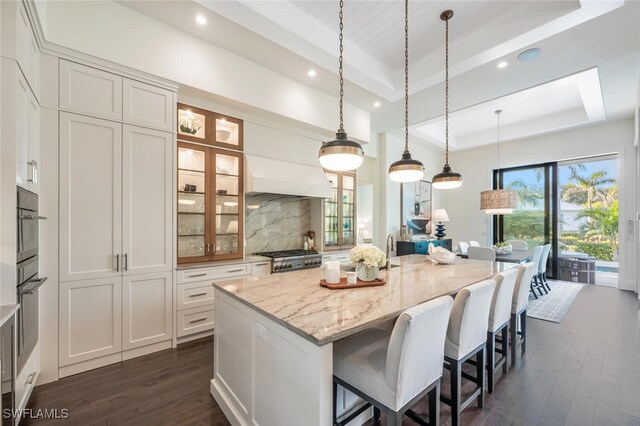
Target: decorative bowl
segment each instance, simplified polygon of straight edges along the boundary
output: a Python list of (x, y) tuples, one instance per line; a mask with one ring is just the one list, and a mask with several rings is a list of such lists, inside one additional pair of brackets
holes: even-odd
[(216, 131), (216, 137), (217, 141), (222, 142), (227, 142), (229, 139), (231, 135), (231, 131), (221, 129)]
[(496, 246), (494, 245), (493, 247), (496, 253), (496, 254), (503, 255), (512, 253), (512, 247), (511, 245), (501, 246)]

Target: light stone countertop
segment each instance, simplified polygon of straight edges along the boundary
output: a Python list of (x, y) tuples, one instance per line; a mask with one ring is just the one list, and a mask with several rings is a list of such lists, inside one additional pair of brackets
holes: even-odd
[(499, 272), (517, 266), (517, 264), (461, 259), (450, 265), (436, 264), (428, 261), (424, 255), (410, 255), (392, 258), (391, 263), (400, 266), (380, 273), (380, 277), (388, 280), (384, 286), (338, 290), (330, 290), (320, 286), (321, 269), (312, 269), (273, 274), (269, 276), (240, 278), (214, 283), (215, 287), (317, 345), (330, 343), (400, 315), (406, 309), (443, 295), (453, 295), (466, 286), (490, 277)]
[(19, 306), (20, 305), (12, 304), (7, 304), (5, 305), (0, 305), (0, 326), (4, 325), (7, 320), (11, 318), (11, 316), (15, 314)]
[(200, 262), (199, 263), (181, 264), (177, 265), (176, 270), (185, 270), (198, 269), (209, 268), (219, 266), (224, 266), (250, 263), (270, 261), (273, 259), (262, 256), (250, 255), (245, 257), (242, 259), (238, 259), (222, 261)]

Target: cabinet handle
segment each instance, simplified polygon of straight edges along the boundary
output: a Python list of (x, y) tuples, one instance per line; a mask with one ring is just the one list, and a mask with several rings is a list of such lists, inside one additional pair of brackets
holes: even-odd
[(269, 263), (257, 263), (255, 264), (253, 265), (255, 266), (265, 266)]
[(228, 270), (227, 273), (243, 272), (245, 270), (243, 269), (236, 269), (232, 270)]
[(47, 220), (47, 217), (43, 216), (36, 216), (28, 214), (29, 215), (21, 215), (20, 218), (22, 220)]
[(30, 374), (25, 382), (25, 385), (29, 385), (32, 384), (34, 379), (36, 375), (36, 372), (34, 372)]
[(189, 295), (189, 297), (197, 297), (207, 295), (207, 293), (205, 292), (201, 292), (203, 293), (198, 293)]
[(27, 164), (29, 167), (30, 177), (27, 178), (28, 183), (37, 184), (37, 162), (36, 160), (32, 160), (27, 162)]
[(200, 318), (192, 320), (189, 321), (189, 324), (191, 324), (204, 321), (208, 318), (207, 317), (203, 317), (201, 318)]
[(189, 275), (189, 278), (204, 276), (208, 275), (206, 274), (208, 273), (197, 273), (199, 274), (195, 274)]
[(117, 272), (120, 272), (120, 254), (116, 254), (115, 256), (116, 260), (116, 268), (115, 268)]
[(123, 265), (124, 263), (123, 269), (124, 271), (128, 271), (128, 253), (125, 253), (123, 256)]

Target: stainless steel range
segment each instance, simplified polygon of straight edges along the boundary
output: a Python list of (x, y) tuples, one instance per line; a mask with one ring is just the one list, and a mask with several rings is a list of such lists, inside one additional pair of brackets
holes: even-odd
[(273, 259), (272, 264), (272, 273), (320, 267), (322, 264), (322, 254), (314, 251), (302, 250), (283, 250), (281, 251), (274, 251), (255, 253), (255, 255), (268, 257)]

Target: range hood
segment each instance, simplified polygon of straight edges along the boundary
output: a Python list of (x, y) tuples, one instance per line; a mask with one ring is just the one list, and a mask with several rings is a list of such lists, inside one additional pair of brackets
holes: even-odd
[(246, 155), (245, 193), (266, 193), (308, 197), (329, 198), (333, 195), (330, 183), (321, 167), (317, 167), (267, 158), (250, 155)]

